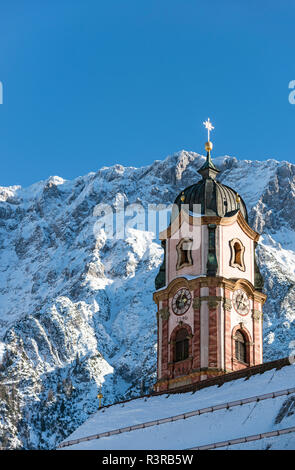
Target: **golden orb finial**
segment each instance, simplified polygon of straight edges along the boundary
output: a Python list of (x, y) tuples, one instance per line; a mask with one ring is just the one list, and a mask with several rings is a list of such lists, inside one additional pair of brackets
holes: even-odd
[(180, 198), (183, 203), (185, 199), (185, 197), (183, 190)]
[(213, 149), (213, 145), (211, 141), (207, 141), (205, 144), (205, 149), (208, 153), (209, 152)]

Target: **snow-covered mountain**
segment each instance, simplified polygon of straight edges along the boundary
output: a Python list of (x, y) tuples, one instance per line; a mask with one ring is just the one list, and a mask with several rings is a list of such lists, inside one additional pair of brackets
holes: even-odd
[[(197, 171), (204, 161), (204, 157), (192, 152), (182, 151), (143, 168), (128, 168), (118, 165), (69, 181), (55, 176), (24, 189), (18, 186), (0, 188), (0, 447), (38, 449), (53, 448), (81, 424), (98, 408), (97, 393), (101, 383), (105, 404), (148, 392), (155, 379), (156, 357), (156, 309), (152, 299), (155, 278), (162, 260), (162, 248), (150, 231), (129, 228), (124, 239), (110, 239), (96, 229), (98, 218), (95, 211), (97, 204), (110, 204), (113, 208), (138, 202), (143, 205), (172, 203), (180, 191), (200, 178)], [(295, 189), (295, 166), (287, 162), (267, 161), (241, 161), (227, 156), (214, 159), (214, 163), (223, 171), (218, 179), (236, 190), (246, 202), (252, 227), (262, 234), (257, 253), (268, 299), (264, 309), (264, 361), (289, 355), (295, 335), (295, 271), (295, 224), (294, 211)]]

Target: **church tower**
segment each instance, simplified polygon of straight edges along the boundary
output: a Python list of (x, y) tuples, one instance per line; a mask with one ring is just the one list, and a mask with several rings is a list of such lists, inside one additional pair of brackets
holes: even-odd
[(177, 196), (172, 211), (170, 225), (160, 235), (165, 254), (163, 263), (156, 278), (156, 290), (153, 297), (158, 308), (157, 315), (158, 337), (157, 380), (154, 391), (167, 391), (216, 376), (262, 363), (263, 359), (262, 342), (262, 308), (267, 296), (262, 292), (263, 282), (255, 258), (255, 248), (260, 235), (249, 226), (246, 205), (240, 196), (231, 188), (217, 181), (219, 171), (212, 162), (211, 157), (212, 144), (210, 140), (210, 132), (213, 128), (209, 118), (204, 124), (208, 131), (208, 141), (205, 146), (207, 153), (206, 161), (198, 171), (202, 177), (200, 181), (188, 187)]

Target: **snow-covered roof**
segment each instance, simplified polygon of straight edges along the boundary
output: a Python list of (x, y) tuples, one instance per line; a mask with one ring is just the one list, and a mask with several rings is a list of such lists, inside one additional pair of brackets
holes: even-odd
[[(64, 449), (95, 450), (128, 449), (188, 449), (210, 445), (223, 441), (224, 445), (218, 448), (242, 448), (263, 449), (268, 448), (295, 449), (295, 365), (288, 365), (278, 370), (274, 368), (263, 373), (227, 382), (220, 386), (216, 385), (193, 392), (166, 394), (144, 397), (113, 405), (102, 409), (95, 413), (60, 445)], [(257, 437), (249, 442), (229, 443), (235, 439), (250, 438), (254, 435)], [(283, 430), (284, 434), (274, 436), (270, 433), (280, 434)]]

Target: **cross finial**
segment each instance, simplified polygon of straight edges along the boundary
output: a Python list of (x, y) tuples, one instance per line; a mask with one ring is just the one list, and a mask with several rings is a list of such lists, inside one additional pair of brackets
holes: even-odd
[(210, 132), (215, 128), (212, 125), (211, 121), (210, 123), (210, 118), (208, 118), (207, 121), (203, 122), (204, 125), (208, 132), (208, 142), (210, 142)]

